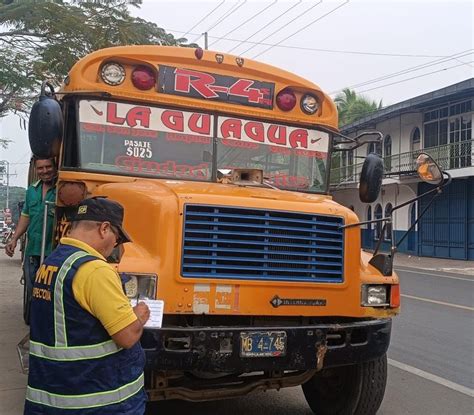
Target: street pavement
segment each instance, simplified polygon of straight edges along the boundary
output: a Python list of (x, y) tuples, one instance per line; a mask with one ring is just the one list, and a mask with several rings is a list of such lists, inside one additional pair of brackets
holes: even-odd
[(23, 413), (23, 405), (25, 393), (26, 377), (21, 371), (20, 364), (16, 349), (17, 344), (29, 331), (29, 327), (24, 324), (22, 316), (22, 305), (23, 287), (20, 283), (21, 273), (21, 263), (20, 256), (17, 252), (14, 258), (7, 257), (1, 248), (0, 257), (0, 370), (0, 415), (18, 415)]
[[(397, 265), (402, 283), (402, 314), (395, 319), (391, 346), (389, 350), (389, 376), (385, 398), (379, 411), (379, 415), (474, 415), (473, 370), (474, 357), (472, 313), (473, 309), (473, 280), (469, 270), (474, 267), (473, 262), (462, 261), (458, 263), (445, 260), (412, 257), (404, 259), (400, 254)], [(19, 282), (21, 276), (19, 255), (12, 259), (7, 257), (1, 249), (0, 256), (0, 402), (0, 415), (22, 415), (27, 376), (21, 373), (16, 345), (29, 330), (22, 320), (22, 287)], [(149, 405), (147, 415), (180, 413), (199, 414), (296, 415), (311, 415), (300, 387), (262, 393), (256, 393), (249, 396), (232, 400), (198, 403), (174, 401), (156, 403)], [(443, 271), (442, 268), (449, 268), (449, 272)]]

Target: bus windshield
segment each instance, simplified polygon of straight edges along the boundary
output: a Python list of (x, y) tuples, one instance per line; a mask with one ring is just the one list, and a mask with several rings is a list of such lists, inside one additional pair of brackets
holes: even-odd
[(85, 170), (137, 176), (209, 181), (214, 177), (213, 167), (222, 170), (241, 168), (262, 170), (265, 182), (280, 189), (322, 193), (326, 191), (329, 135), (319, 130), (210, 114), (99, 100), (80, 100), (79, 105), (79, 143), (80, 167)]

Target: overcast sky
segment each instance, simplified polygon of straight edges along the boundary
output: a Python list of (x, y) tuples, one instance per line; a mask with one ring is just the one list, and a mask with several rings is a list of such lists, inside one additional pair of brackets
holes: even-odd
[[(448, 0), (444, 1), (423, 0), (399, 1), (328, 0), (318, 1), (248, 0), (178, 1), (144, 0), (141, 8), (131, 11), (135, 15), (153, 22), (178, 38), (183, 36), (204, 46), (203, 32), (208, 32), (210, 50), (231, 53), (249, 59), (256, 59), (295, 73), (314, 82), (333, 96), (343, 88), (349, 87), (371, 99), (382, 102), (386, 106), (471, 78), (474, 72), (473, 38), (473, 6), (471, 1)], [(26, 185), (27, 163), (30, 155), (26, 131), (20, 130), (20, 122), (14, 117), (8, 117), (0, 122), (0, 136), (14, 140), (7, 150), (0, 150), (0, 158), (11, 162), (11, 171), (18, 174), (10, 179), (13, 185)]]

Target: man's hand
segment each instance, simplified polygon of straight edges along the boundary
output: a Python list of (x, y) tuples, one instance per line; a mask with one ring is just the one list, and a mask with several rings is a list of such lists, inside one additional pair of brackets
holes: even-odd
[(150, 312), (149, 308), (147, 304), (143, 302), (139, 302), (135, 307), (133, 307), (134, 312), (136, 315), (141, 324), (144, 325), (148, 320), (150, 316)]
[(14, 254), (17, 243), (17, 241), (14, 237), (11, 241), (6, 244), (5, 249), (6, 254), (10, 257), (12, 257)]
[(144, 302), (140, 302), (132, 309), (137, 317), (137, 320), (115, 334), (111, 336), (112, 338), (118, 346), (127, 349), (131, 348), (140, 338), (143, 332), (143, 326), (148, 320), (150, 316), (150, 311), (148, 307)]

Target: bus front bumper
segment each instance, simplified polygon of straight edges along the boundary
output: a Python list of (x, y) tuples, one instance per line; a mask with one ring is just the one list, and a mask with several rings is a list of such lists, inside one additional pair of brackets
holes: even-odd
[[(357, 363), (378, 358), (386, 352), (389, 346), (391, 330), (391, 319), (372, 319), (361, 321), (300, 326), (244, 327), (166, 327), (159, 329), (146, 329), (141, 340), (146, 356), (146, 370), (168, 370), (239, 373), (259, 371), (309, 370)], [(282, 353), (264, 356), (260, 355), (258, 349), (251, 357), (245, 350), (244, 341), (256, 333), (257, 337), (262, 334), (285, 336), (285, 347)]]

